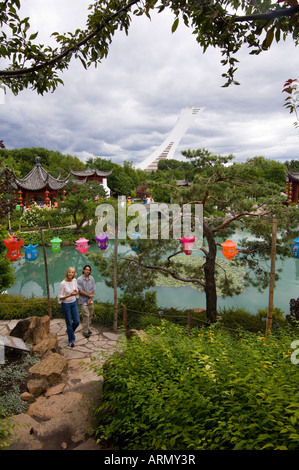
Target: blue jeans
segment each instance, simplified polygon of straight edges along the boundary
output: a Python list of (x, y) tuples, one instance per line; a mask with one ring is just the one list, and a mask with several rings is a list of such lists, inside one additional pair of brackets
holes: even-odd
[(78, 307), (77, 302), (75, 301), (71, 303), (68, 303), (62, 302), (61, 305), (62, 312), (66, 321), (67, 331), (69, 343), (74, 343), (75, 339), (75, 335), (74, 333), (77, 327), (79, 326), (80, 322)]

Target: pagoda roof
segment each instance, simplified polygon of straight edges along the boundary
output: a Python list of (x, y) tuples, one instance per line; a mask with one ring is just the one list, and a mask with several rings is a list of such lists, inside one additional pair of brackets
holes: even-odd
[(289, 170), (288, 169), (288, 173), (286, 175), (286, 181), (292, 181), (299, 182), (299, 172), (293, 172)]
[(64, 180), (57, 179), (53, 177), (44, 169), (40, 163), (40, 158), (36, 156), (36, 164), (28, 174), (23, 178), (18, 178), (14, 176), (13, 186), (26, 190), (39, 191), (48, 189), (53, 190), (60, 190), (65, 187), (69, 180), (69, 174)]
[(71, 171), (70, 173), (75, 176), (78, 177), (82, 177), (86, 178), (90, 176), (107, 177), (111, 175), (112, 174), (112, 170), (106, 172), (95, 169), (94, 169), (89, 168), (82, 171)]

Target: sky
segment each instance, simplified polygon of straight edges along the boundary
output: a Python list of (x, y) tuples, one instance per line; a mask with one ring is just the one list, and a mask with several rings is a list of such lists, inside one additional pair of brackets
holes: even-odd
[[(85, 70), (79, 61), (73, 60), (69, 69), (62, 74), (64, 84), (54, 92), (40, 96), (30, 90), (25, 90), (14, 96), (8, 89), (0, 105), (0, 138), (8, 149), (28, 147), (42, 147), (77, 157), (84, 162), (88, 158), (102, 157), (121, 164), (125, 161), (131, 161), (135, 167), (151, 154), (163, 141), (174, 126), (182, 109), (194, 106), (204, 108), (182, 138), (174, 156), (179, 159), (182, 150), (205, 148), (218, 155), (234, 154), (235, 161), (244, 161), (255, 156), (283, 161), (299, 158), (299, 131), (292, 125), (296, 118), (283, 107), (285, 95), (282, 91), (285, 81), (290, 78), (299, 78), (299, 57), (292, 42), (273, 44), (271, 50), (257, 56), (251, 56), (245, 47), (238, 56), (240, 62), (236, 78), (242, 85), (223, 88), (224, 78), (220, 75), (225, 72), (221, 64), (221, 52), (213, 48), (204, 54), (191, 31), (181, 23), (175, 33), (171, 33), (171, 27), (174, 19), (170, 12), (152, 15), (151, 21), (145, 17), (134, 17), (128, 36), (121, 32), (117, 33), (112, 42), (108, 57), (96, 68)], [(38, 42), (48, 43), (52, 41), (50, 34), (54, 31), (71, 31), (84, 26), (90, 0), (27, 0), (23, 2), (24, 14), (31, 17), (32, 32), (39, 31)]]

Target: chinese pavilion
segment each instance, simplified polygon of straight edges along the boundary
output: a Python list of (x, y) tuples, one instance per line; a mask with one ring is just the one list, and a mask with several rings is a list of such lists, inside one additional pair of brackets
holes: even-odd
[(112, 174), (112, 170), (106, 172), (95, 169), (91, 169), (89, 168), (83, 171), (71, 171), (70, 174), (77, 178), (77, 182), (80, 184), (85, 183), (89, 181), (96, 181), (100, 183), (103, 187), (107, 194), (110, 195), (110, 189), (107, 184), (107, 177), (111, 175)]
[(66, 186), (69, 180), (69, 174), (64, 180), (57, 179), (51, 176), (42, 166), (40, 162), (40, 157), (35, 157), (36, 164), (28, 174), (23, 178), (18, 178), (14, 176), (13, 186), (19, 195), (19, 201), (27, 206), (38, 199), (42, 199), (47, 203), (51, 201), (53, 204), (53, 199), (59, 197), (58, 192)]
[(12, 184), (15, 192), (20, 196), (15, 198), (18, 199), (20, 204), (28, 206), (33, 202), (41, 199), (43, 202), (53, 204), (53, 200), (59, 198), (59, 191), (63, 192), (65, 187), (70, 180), (71, 176), (75, 177), (75, 183), (83, 184), (89, 181), (97, 181), (103, 186), (107, 194), (110, 195), (110, 190), (107, 184), (107, 177), (111, 175), (112, 171), (104, 172), (94, 169), (87, 169), (83, 171), (71, 171), (65, 179), (54, 178), (43, 168), (40, 162), (40, 157), (35, 157), (36, 164), (28, 174), (23, 178), (17, 178), (14, 174), (14, 180)]
[(288, 173), (286, 175), (286, 192), (288, 199), (289, 203), (293, 202), (297, 203), (298, 202), (299, 190), (299, 172), (293, 172), (289, 170), (288, 169)]

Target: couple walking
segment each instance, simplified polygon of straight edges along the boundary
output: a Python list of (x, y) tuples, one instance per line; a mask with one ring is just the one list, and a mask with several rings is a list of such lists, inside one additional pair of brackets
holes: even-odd
[(90, 275), (91, 271), (91, 267), (89, 265), (85, 265), (81, 276), (77, 279), (74, 277), (76, 276), (75, 269), (71, 267), (67, 269), (65, 279), (61, 282), (58, 294), (58, 300), (61, 305), (62, 312), (66, 322), (69, 345), (74, 348), (75, 337), (74, 333), (80, 323), (78, 304), (80, 305), (83, 319), (83, 334), (87, 339), (91, 334), (90, 326), (94, 308), (93, 301), (95, 286), (95, 282), (93, 276)]

